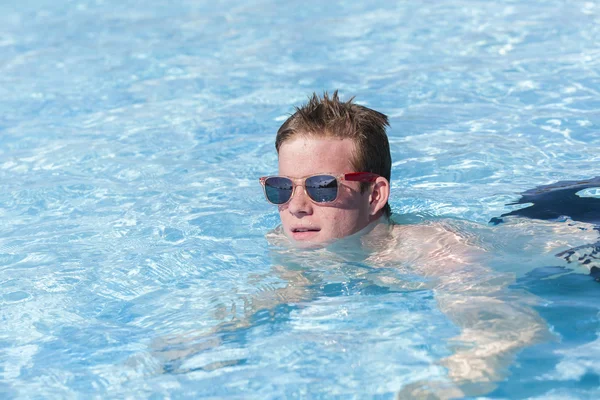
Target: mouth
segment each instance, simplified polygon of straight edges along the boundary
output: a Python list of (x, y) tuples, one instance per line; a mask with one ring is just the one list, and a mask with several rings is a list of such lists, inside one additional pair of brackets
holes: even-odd
[(320, 228), (312, 227), (294, 227), (290, 229), (290, 230), (292, 238), (296, 240), (309, 240), (315, 237), (320, 232)]

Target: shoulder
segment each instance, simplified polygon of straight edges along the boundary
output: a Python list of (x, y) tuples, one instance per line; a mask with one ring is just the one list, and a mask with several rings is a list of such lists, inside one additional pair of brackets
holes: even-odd
[(393, 227), (394, 236), (398, 237), (402, 242), (428, 244), (461, 244), (476, 247), (480, 247), (476, 236), (468, 231), (464, 221), (445, 220), (426, 221), (426, 222), (415, 224), (395, 224)]
[(479, 239), (467, 230), (463, 222), (450, 220), (438, 220), (406, 225), (398, 224), (394, 225), (392, 235), (394, 239), (396, 256), (404, 260), (423, 265), (432, 265), (449, 267), (470, 264), (485, 251)]

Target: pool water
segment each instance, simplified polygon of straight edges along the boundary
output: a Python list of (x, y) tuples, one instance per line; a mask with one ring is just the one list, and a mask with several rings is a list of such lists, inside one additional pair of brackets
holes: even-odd
[(600, 237), (593, 224), (564, 217), (546, 221), (515, 217), (495, 226), (488, 221), (519, 208), (519, 194), (542, 185), (600, 176), (600, 4), (593, 1), (496, 1), (473, 0), (428, 2), (346, 1), (192, 1), (39, 0), (0, 3), (0, 397), (5, 398), (349, 398), (406, 398), (414, 388), (452, 387), (453, 379), (444, 361), (461, 350), (453, 340), (462, 330), (441, 306), (443, 296), (406, 265), (373, 266), (365, 255), (325, 250), (293, 251), (270, 244), (264, 236), (279, 225), (277, 211), (264, 200), (257, 177), (277, 171), (274, 134), (289, 114), (313, 92), (334, 91), (389, 115), (393, 164), (391, 207), (399, 224), (446, 221), (486, 249), (486, 274), (477, 279), (506, 281), (497, 298), (535, 318), (544, 333), (493, 364), (493, 376), (486, 381), (461, 382), (466, 397), (591, 399), (600, 397), (600, 285), (586, 265), (554, 256), (572, 247), (593, 245)]

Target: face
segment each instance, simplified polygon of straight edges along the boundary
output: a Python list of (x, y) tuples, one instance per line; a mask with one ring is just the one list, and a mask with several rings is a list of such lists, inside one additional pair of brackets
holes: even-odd
[[(324, 243), (353, 234), (364, 228), (373, 220), (372, 209), (370, 205), (370, 190), (360, 193), (360, 182), (341, 181), (339, 184), (338, 197), (333, 203), (313, 203), (304, 190), (303, 186), (297, 186), (290, 201), (278, 207), (285, 234), (294, 241), (310, 243)], [(356, 172), (351, 164), (355, 144), (351, 139), (321, 138), (298, 136), (283, 143), (279, 150), (279, 174), (293, 178), (298, 178), (324, 173), (335, 175), (352, 172)]]

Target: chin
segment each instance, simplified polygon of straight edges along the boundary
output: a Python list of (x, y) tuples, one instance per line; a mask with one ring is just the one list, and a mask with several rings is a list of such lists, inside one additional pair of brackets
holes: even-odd
[(328, 238), (323, 236), (321, 232), (315, 232), (298, 234), (297, 232), (293, 232), (287, 231), (286, 235), (291, 241), (295, 247), (302, 248), (313, 248), (324, 247), (336, 239), (333, 238)]

